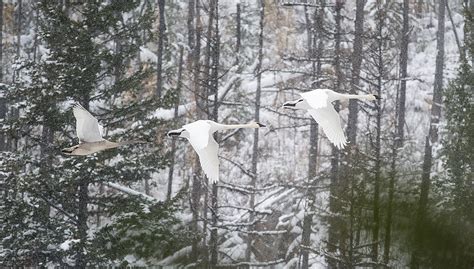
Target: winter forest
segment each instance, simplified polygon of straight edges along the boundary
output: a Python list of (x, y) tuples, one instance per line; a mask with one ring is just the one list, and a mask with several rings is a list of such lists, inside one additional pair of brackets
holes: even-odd
[[(69, 0), (4, 0), (0, 5), (0, 267), (85, 268), (95, 267), (164, 268), (474, 268), (474, 0), (159, 0), (121, 0), (91, 1)], [(300, 99), (300, 94), (316, 89), (329, 89), (342, 94), (377, 95), (377, 100), (342, 100), (332, 102), (348, 142), (344, 147), (335, 146), (325, 128), (327, 121), (323, 114), (318, 122), (304, 110), (286, 109), (282, 104)], [(261, 124), (267, 127), (224, 130), (209, 135), (218, 142), (218, 182), (209, 178), (191, 140), (169, 134), (196, 120), (210, 120), (223, 124)], [(78, 110), (98, 119), (101, 135), (117, 147), (77, 157), (64, 150), (83, 142), (76, 124)]]

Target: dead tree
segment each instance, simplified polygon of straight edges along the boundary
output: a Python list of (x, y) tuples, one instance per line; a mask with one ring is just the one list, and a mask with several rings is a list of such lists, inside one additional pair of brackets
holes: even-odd
[(423, 230), (423, 226), (426, 221), (426, 217), (428, 209), (428, 198), (431, 181), (431, 170), (433, 159), (433, 153), (432, 149), (434, 144), (438, 143), (438, 124), (440, 120), (441, 114), (442, 98), (444, 62), (444, 42), (445, 20), (445, 9), (446, 5), (445, 0), (440, 0), (438, 7), (438, 20), (437, 43), (437, 51), (433, 94), (433, 100), (430, 115), (430, 121), (429, 132), (425, 140), (425, 149), (422, 170), (422, 179), (420, 187), (420, 195), (416, 214), (415, 235), (415, 245), (411, 260), (411, 268), (420, 268), (420, 257), (424, 243)]
[[(265, 12), (265, 0), (260, 0), (260, 18), (259, 27), (257, 65), (255, 69), (256, 76), (257, 82), (256, 94), (254, 106), (254, 120), (259, 123), (260, 117), (260, 109), (261, 87), (262, 66), (263, 56), (263, 39)], [(249, 221), (247, 243), (245, 258), (247, 262), (251, 262), (252, 245), (254, 238), (254, 234), (251, 233), (254, 229), (253, 223), (255, 218), (255, 191), (250, 194), (249, 208), (252, 210), (249, 213)], [(253, 145), (252, 158), (251, 177), (251, 181), (249, 185), (255, 189), (257, 181), (257, 174), (258, 156), (259, 128), (254, 129)]]
[(396, 165), (398, 152), (403, 145), (404, 137), (405, 115), (406, 89), (407, 68), (408, 56), (409, 30), (409, 0), (403, 0), (403, 23), (401, 36), (400, 57), (400, 84), (397, 103), (396, 114), (396, 132), (392, 149), (392, 158), (391, 163), (388, 195), (387, 216), (386, 215), (385, 229), (383, 261), (387, 265), (389, 262), (390, 255), (391, 235), (393, 208), (393, 202), (395, 190), (396, 170)]

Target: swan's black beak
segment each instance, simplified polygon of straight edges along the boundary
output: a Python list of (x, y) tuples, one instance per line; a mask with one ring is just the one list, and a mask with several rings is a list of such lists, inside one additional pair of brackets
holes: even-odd
[(61, 152), (67, 155), (71, 155), (73, 151), (71, 148), (65, 148), (61, 150)]
[(266, 125), (262, 124), (258, 122), (257, 121), (257, 125), (261, 128), (262, 127), (266, 127)]
[(374, 94), (375, 99), (377, 100), (381, 100), (382, 98), (377, 95)]
[(176, 137), (180, 136), (180, 134), (184, 131), (182, 130), (171, 130), (173, 131), (169, 131), (167, 134), (168, 137)]
[(296, 103), (292, 102), (287, 102), (283, 104), (283, 108), (294, 108), (296, 105)]

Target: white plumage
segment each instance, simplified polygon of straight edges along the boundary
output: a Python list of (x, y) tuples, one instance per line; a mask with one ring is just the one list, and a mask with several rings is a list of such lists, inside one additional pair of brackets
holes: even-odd
[(62, 149), (62, 152), (67, 155), (83, 156), (107, 149), (115, 148), (123, 145), (135, 143), (143, 143), (143, 141), (134, 141), (112, 142), (107, 140), (102, 137), (102, 126), (98, 124), (98, 120), (83, 107), (79, 104), (76, 104), (73, 108), (73, 113), (76, 120), (76, 133), (79, 140), (79, 144), (71, 147)]
[(83, 107), (79, 104), (76, 104), (73, 108), (73, 113), (76, 119), (76, 132), (80, 142), (96, 142), (103, 141), (102, 133), (99, 126), (98, 120)]
[(379, 98), (377, 95), (370, 94), (364, 95), (341, 94), (328, 89), (316, 89), (308, 92), (301, 93), (302, 98), (294, 101), (287, 102), (282, 106), (286, 108), (307, 110), (310, 115), (320, 126), (330, 142), (334, 144), (338, 149), (343, 149), (347, 143), (341, 124), (340, 116), (334, 108), (332, 102), (338, 100), (356, 99), (363, 100), (375, 100)]
[(219, 146), (212, 135), (217, 131), (229, 129), (246, 128), (256, 128), (265, 127), (262, 124), (253, 122), (252, 123), (231, 125), (220, 124), (210, 120), (198, 120), (198, 121), (184, 125), (181, 129), (173, 130), (168, 132), (168, 136), (179, 136), (188, 139), (191, 145), (198, 155), (202, 170), (212, 183), (218, 182), (219, 178), (219, 167), (218, 150)]

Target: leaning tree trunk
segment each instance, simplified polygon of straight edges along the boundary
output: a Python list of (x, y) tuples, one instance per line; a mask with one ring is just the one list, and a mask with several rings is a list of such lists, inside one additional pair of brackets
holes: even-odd
[[(257, 84), (255, 100), (254, 107), (254, 120), (259, 123), (260, 117), (260, 110), (261, 88), (261, 79), (263, 55), (263, 35), (265, 19), (265, 0), (260, 0), (260, 14), (258, 48), (258, 55), (257, 66), (255, 70), (257, 80)], [(249, 213), (249, 221), (247, 242), (245, 257), (245, 261), (250, 262), (251, 260), (252, 248), (252, 244), (254, 240), (254, 235), (251, 233), (255, 228), (253, 224), (255, 217), (255, 192), (252, 192), (250, 195), (249, 207), (251, 211)], [(252, 157), (251, 178), (250, 187), (255, 189), (257, 181), (257, 172), (258, 156), (259, 128), (254, 129), (253, 146)]]
[(426, 221), (428, 206), (428, 196), (431, 183), (431, 169), (433, 158), (432, 148), (434, 144), (438, 142), (438, 125), (441, 116), (442, 94), (443, 85), (444, 43), (445, 19), (445, 0), (440, 0), (438, 8), (438, 21), (437, 44), (437, 51), (435, 72), (432, 107), (431, 107), (429, 132), (425, 140), (425, 149), (423, 163), (422, 180), (420, 188), (420, 196), (416, 213), (415, 234), (415, 242), (414, 250), (412, 254), (411, 265), (412, 268), (420, 268), (420, 257), (424, 244), (425, 239), (423, 235), (423, 228)]
[(387, 215), (385, 225), (385, 232), (384, 245), (383, 262), (388, 265), (390, 256), (391, 236), (393, 209), (393, 202), (395, 190), (396, 168), (397, 155), (400, 148), (402, 147), (404, 138), (405, 113), (406, 91), (407, 66), (408, 56), (409, 30), (409, 0), (404, 0), (403, 5), (403, 22), (400, 53), (400, 85), (397, 103), (396, 116), (397, 120), (396, 124), (397, 130), (395, 135), (395, 139), (392, 152), (392, 157), (388, 196)]

